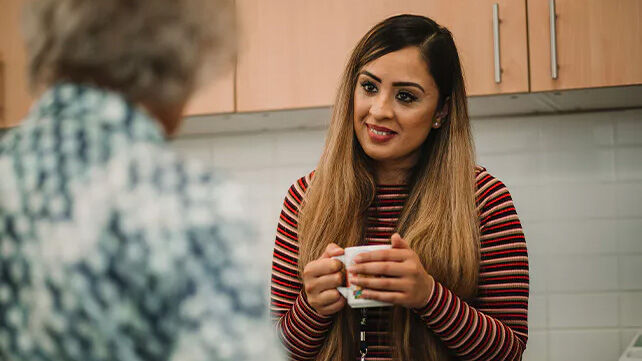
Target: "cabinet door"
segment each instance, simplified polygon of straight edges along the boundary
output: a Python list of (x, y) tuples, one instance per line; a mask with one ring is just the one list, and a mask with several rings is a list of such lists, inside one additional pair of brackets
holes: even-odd
[(185, 116), (234, 112), (234, 72), (231, 70), (219, 75), (208, 83), (201, 86), (190, 100), (184, 113)]
[(29, 91), (27, 72), (27, 65), (26, 55), (21, 34), (21, 16), (22, 0), (2, 0), (0, 7), (0, 63), (1, 70), (0, 81), (2, 81), (0, 94), (3, 98), (0, 102), (0, 128), (15, 126), (25, 117), (32, 101)]
[[(528, 5), (528, 14), (531, 75), (531, 91), (545, 91), (550, 90), (642, 84), (642, 16), (642, 1), (638, 0), (557, 0), (553, 2), (556, 15), (555, 28), (551, 27), (550, 16), (551, 4), (550, 0), (529, 0)], [(552, 70), (551, 33), (552, 29), (556, 46), (557, 79), (552, 78)]]
[[(237, 0), (241, 40), (237, 68), (237, 111), (249, 111), (324, 106), (331, 105), (345, 64), (355, 44), (373, 25), (389, 16), (406, 13), (428, 16), (452, 31), (459, 50), (470, 95), (482, 95), (528, 91), (528, 78), (525, 1), (495, 0), (408, 0), (404, 1), (340, 0), (313, 1), (309, 0)], [(499, 6), (499, 48), (502, 71), (500, 84), (495, 82), (494, 63), (493, 6), (496, 2)]]

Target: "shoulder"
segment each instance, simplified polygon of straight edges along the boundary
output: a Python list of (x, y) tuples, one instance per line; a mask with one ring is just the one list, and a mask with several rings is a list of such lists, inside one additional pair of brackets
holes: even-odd
[[(178, 154), (166, 144), (146, 143), (142, 142), (131, 146), (125, 151), (112, 158), (107, 167), (107, 174), (112, 184), (116, 186), (122, 196), (131, 200), (138, 198), (142, 204), (150, 204), (155, 208), (164, 209), (163, 202), (169, 213), (178, 211), (177, 207), (186, 210), (190, 209), (211, 208), (208, 212), (214, 211), (218, 214), (234, 213), (228, 202), (229, 198), (240, 197), (241, 187), (229, 181), (223, 176), (198, 161), (184, 158)], [(194, 217), (192, 212), (180, 216), (187, 221)]]
[(311, 172), (304, 176), (296, 180), (288, 189), (286, 196), (286, 203), (288, 199), (295, 203), (298, 207), (302, 202), (305, 194), (309, 188), (313, 180), (315, 171), (311, 171)]
[(476, 199), (477, 207), (482, 210), (490, 206), (499, 200), (512, 200), (508, 189), (504, 183), (493, 175), (489, 173), (487, 169), (481, 166), (475, 166)]
[(478, 167), (479, 170), (476, 178), (477, 188), (476, 195), (477, 207), (482, 233), (520, 233), (519, 239), (523, 240), (522, 227), (511, 195), (505, 184), (500, 180), (492, 175), (484, 168)]

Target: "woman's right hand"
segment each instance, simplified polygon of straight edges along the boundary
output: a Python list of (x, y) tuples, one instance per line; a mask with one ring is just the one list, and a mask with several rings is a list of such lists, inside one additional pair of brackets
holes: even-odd
[(332, 242), (326, 248), (323, 254), (317, 259), (307, 264), (304, 269), (302, 275), (304, 287), (308, 302), (314, 309), (318, 313), (325, 316), (329, 316), (334, 314), (341, 310), (346, 304), (346, 299), (335, 289), (343, 284), (343, 276), (342, 272), (343, 264), (339, 261), (332, 258), (343, 254), (345, 250)]

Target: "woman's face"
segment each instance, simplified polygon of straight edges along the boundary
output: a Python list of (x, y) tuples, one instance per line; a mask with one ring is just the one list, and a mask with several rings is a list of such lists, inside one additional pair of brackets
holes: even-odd
[(441, 120), (434, 120), (439, 98), (439, 91), (417, 47), (408, 47), (385, 55), (366, 64), (359, 73), (356, 87), (354, 91), (354, 131), (359, 142), (366, 154), (375, 161), (375, 166), (387, 166), (409, 168), (416, 164), (422, 146), (432, 128), (438, 128), (441, 124)]

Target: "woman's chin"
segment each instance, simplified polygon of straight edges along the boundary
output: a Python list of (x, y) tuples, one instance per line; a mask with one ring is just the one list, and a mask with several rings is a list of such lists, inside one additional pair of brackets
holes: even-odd
[(385, 163), (394, 161), (396, 158), (389, 152), (373, 151), (369, 151), (371, 152), (365, 151), (366, 154), (373, 162), (378, 163)]

